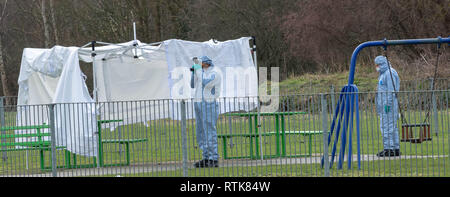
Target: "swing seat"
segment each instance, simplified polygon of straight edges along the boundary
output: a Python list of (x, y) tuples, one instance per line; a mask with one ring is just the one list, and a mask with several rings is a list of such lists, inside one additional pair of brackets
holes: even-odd
[[(402, 137), (401, 142), (420, 143), (424, 142), (425, 141), (431, 141), (432, 139), (431, 135), (430, 124), (428, 123), (424, 123), (420, 124), (402, 124)], [(413, 128), (416, 128), (414, 127), (419, 127), (419, 138), (414, 138), (413, 132)]]

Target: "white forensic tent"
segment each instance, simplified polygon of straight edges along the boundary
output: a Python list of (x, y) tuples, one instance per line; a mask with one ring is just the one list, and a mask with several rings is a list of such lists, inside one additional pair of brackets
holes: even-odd
[[(94, 103), (96, 107), (89, 107), (80, 111), (86, 119), (79, 121), (72, 120), (66, 121), (58, 120), (58, 115), (72, 113), (76, 109), (57, 108), (58, 112), (55, 116), (57, 124), (65, 126), (71, 125), (78, 129), (69, 135), (58, 131), (57, 139), (63, 139), (56, 144), (66, 146), (71, 152), (88, 156), (96, 156), (96, 150), (96, 124), (89, 124), (88, 121), (96, 120), (95, 113), (99, 114), (101, 119), (123, 119), (122, 124), (128, 124), (166, 118), (179, 119), (179, 111), (177, 103), (181, 98), (190, 101), (195, 92), (190, 87), (190, 73), (189, 69), (192, 65), (192, 57), (205, 55), (210, 57), (222, 73), (222, 84), (220, 102), (220, 113), (243, 110), (248, 111), (257, 107), (257, 100), (247, 98), (257, 96), (257, 70), (252, 55), (252, 51), (249, 45), (250, 37), (244, 37), (239, 39), (220, 42), (212, 41), (196, 42), (173, 39), (153, 44), (142, 43), (137, 40), (119, 44), (113, 44), (98, 42), (80, 48), (55, 46), (51, 49), (25, 49), (24, 51), (19, 79), (19, 105), (26, 105), (56, 103)], [(94, 73), (94, 100), (90, 97), (84, 80), (84, 76), (79, 67), (79, 61), (92, 62)], [(48, 120), (37, 120), (26, 124), (39, 124)], [(92, 143), (88, 149), (78, 144)], [(118, 101), (149, 101), (147, 102), (124, 102), (119, 105)], [(187, 113), (188, 118), (195, 118), (192, 113)], [(70, 142), (78, 145), (72, 148)], [(84, 138), (76, 138), (81, 133)], [(137, 111), (144, 108), (152, 110), (145, 110)], [(18, 115), (18, 120), (23, 118)]]
[[(78, 47), (66, 47), (56, 46), (51, 49), (34, 49), (26, 48), (23, 53), (18, 83), (19, 85), (18, 102), (16, 122), (16, 126), (40, 125), (44, 123), (49, 124), (49, 109), (44, 104), (48, 104), (55, 103), (54, 111), (55, 115), (56, 143), (57, 146), (66, 146), (69, 151), (86, 156), (97, 156), (97, 137), (95, 134), (96, 128), (95, 119), (95, 102), (90, 96), (84, 80), (84, 75), (81, 71), (79, 64), (78, 51)], [(16, 142), (32, 141), (36, 141), (36, 138), (15, 138)], [(67, 105), (62, 103), (85, 103), (81, 106)], [(16, 130), (16, 134), (21, 134), (30, 131)], [(48, 129), (41, 132), (49, 132)]]

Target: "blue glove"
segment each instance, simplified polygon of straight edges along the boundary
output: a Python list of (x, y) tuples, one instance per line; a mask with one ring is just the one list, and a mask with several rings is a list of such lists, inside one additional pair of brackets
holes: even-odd
[(390, 111), (390, 106), (385, 105), (384, 107), (385, 113), (389, 113)]
[(194, 64), (191, 68), (190, 70), (193, 71), (197, 70), (202, 68), (201, 65), (197, 64)]

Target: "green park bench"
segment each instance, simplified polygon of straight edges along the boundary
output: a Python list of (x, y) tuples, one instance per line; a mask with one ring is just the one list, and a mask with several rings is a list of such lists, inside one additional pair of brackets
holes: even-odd
[[(42, 139), (52, 134), (48, 133), (44, 133), (40, 130), (50, 128), (47, 124), (43, 123), (42, 125), (17, 126), (11, 126), (1, 127), (0, 131), (30, 130), (35, 129), (37, 133), (15, 134), (8, 134), (0, 135), (1, 142), (0, 143), (0, 151), (3, 152), (19, 151), (34, 150), (39, 150), (40, 156), (40, 166), (41, 170), (47, 170), (51, 169), (51, 166), (47, 167), (45, 166), (45, 162), (44, 151), (51, 151), (51, 141)], [(37, 141), (16, 142), (14, 138), (28, 138), (30, 137), (36, 137)], [(69, 161), (70, 153), (67, 151), (65, 151), (66, 161), (66, 165), (62, 167), (66, 167), (69, 165)], [(65, 149), (65, 146), (57, 146), (56, 149)], [(6, 139), (10, 139), (9, 142), (2, 142)], [(21, 146), (20, 148), (16, 146)], [(59, 165), (58, 168), (61, 168)]]
[[(102, 139), (101, 125), (107, 123), (120, 122), (124, 121), (119, 119), (120, 120), (99, 120), (97, 121), (98, 127), (99, 151), (99, 155), (100, 161), (99, 159), (99, 164), (101, 167), (118, 166), (123, 166), (130, 165), (130, 152), (129, 145), (134, 143), (145, 142), (149, 140), (147, 138), (127, 139)], [(126, 146), (126, 161), (125, 163), (111, 164), (104, 164), (103, 155), (103, 144), (112, 144), (110, 143), (125, 144)]]
[[(276, 144), (277, 154), (273, 156), (272, 155), (265, 158), (272, 157), (297, 157), (312, 156), (312, 135), (322, 134), (322, 131), (290, 131), (280, 132), (273, 131), (271, 132), (267, 132), (261, 133), (261, 136), (276, 136)], [(236, 159), (247, 158), (256, 159), (261, 157), (258, 154), (258, 147), (259, 149), (258, 140), (259, 134), (253, 133), (249, 133), (245, 134), (220, 134), (216, 136), (222, 139), (223, 145), (223, 159)], [(250, 145), (249, 156), (242, 156), (230, 157), (228, 156), (226, 147), (227, 143), (227, 139), (234, 137), (238, 137), (255, 138), (255, 140), (249, 140), (256, 143)], [(308, 136), (308, 154), (286, 155), (286, 143), (285, 136), (287, 135), (297, 135)], [(280, 145), (279, 140), (279, 136), (281, 136), (281, 144), (282, 152), (280, 155), (279, 148)], [(256, 155), (253, 155), (253, 147), (257, 148), (256, 149)]]
[[(41, 125), (19, 126), (15, 126), (1, 127), (0, 131), (23, 130), (29, 130), (34, 129), (37, 131), (34, 133), (20, 134), (10, 134), (0, 135), (0, 151), (3, 152), (19, 151), (34, 150), (39, 150), (40, 156), (40, 164), (41, 170), (51, 170), (51, 166), (45, 166), (45, 156), (44, 151), (51, 151), (51, 140), (44, 140), (44, 137), (51, 136), (51, 133), (44, 133), (40, 130), (51, 128), (45, 123)], [(124, 120), (97, 120), (98, 126), (98, 133), (99, 145), (98, 149), (100, 158), (99, 163), (100, 167), (119, 166), (130, 165), (130, 150), (129, 145), (133, 143), (144, 142), (149, 140), (145, 138), (137, 139), (101, 139), (101, 124), (115, 122), (119, 122)], [(126, 148), (126, 162), (117, 164), (104, 164), (103, 151), (103, 144), (107, 144), (112, 143), (125, 144)], [(77, 164), (77, 158), (76, 154), (74, 154), (67, 150), (65, 146), (57, 146), (56, 148), (65, 150), (65, 166), (57, 166), (57, 168), (80, 168), (97, 167), (96, 157), (93, 158), (93, 164)], [(30, 137), (36, 137), (38, 141), (15, 142), (14, 138), (28, 138)], [(6, 140), (8, 142), (2, 142)]]
[[(291, 157), (295, 157), (312, 156), (312, 135), (322, 134), (322, 131), (285, 131), (285, 116), (307, 114), (304, 112), (263, 112), (259, 113), (253, 112), (247, 112), (245, 113), (230, 113), (226, 115), (230, 116), (247, 117), (249, 118), (249, 133), (223, 134), (216, 135), (223, 140), (223, 159), (238, 159), (245, 158), (256, 159), (260, 158), (259, 151), (259, 136), (257, 116), (270, 116), (274, 117), (275, 125), (275, 131), (267, 132), (262, 132), (261, 136), (276, 136), (276, 155), (265, 155), (264, 158)], [(297, 135), (308, 136), (309, 147), (308, 154), (292, 155), (286, 155), (286, 135)], [(229, 157), (226, 149), (227, 139), (233, 137), (243, 137), (250, 138), (249, 156), (243, 156)], [(253, 146), (256, 150), (254, 156), (253, 152)]]

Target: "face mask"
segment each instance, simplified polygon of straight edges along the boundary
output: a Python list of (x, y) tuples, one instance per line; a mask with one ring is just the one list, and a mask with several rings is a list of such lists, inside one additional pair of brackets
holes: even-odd
[(378, 72), (380, 71), (380, 67), (378, 65), (376, 68), (377, 73)]

